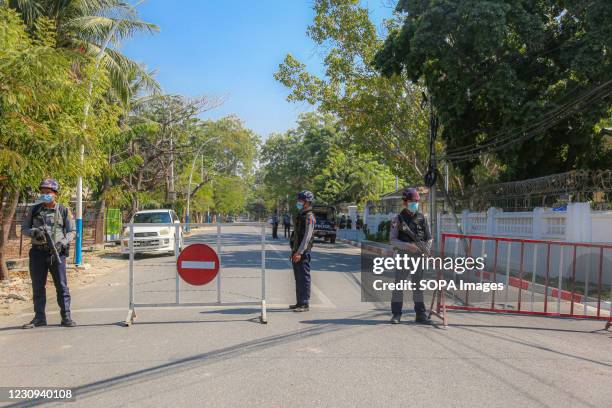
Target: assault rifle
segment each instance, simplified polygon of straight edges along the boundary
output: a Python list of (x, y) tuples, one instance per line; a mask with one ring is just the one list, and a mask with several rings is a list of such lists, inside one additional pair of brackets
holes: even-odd
[(46, 223), (45, 217), (43, 215), (43, 221), (44, 225), (43, 228), (43, 232), (47, 246), (52, 255), (53, 256), (51, 257), (56, 259), (58, 265), (61, 265), (62, 263), (61, 259), (54, 242), (49, 232), (49, 230)]
[(413, 242), (424, 255), (429, 256), (431, 255), (431, 251), (428, 247), (425, 242), (419, 240), (415, 233), (411, 230), (407, 223), (402, 219), (400, 214), (400, 224), (399, 228), (411, 238), (415, 242)]

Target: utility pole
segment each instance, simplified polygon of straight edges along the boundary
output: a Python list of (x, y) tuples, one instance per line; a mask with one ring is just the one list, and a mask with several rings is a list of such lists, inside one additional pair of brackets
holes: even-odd
[(425, 183), (429, 189), (429, 206), (430, 226), (431, 234), (434, 240), (437, 241), (437, 218), (436, 191), (437, 167), (435, 152), (435, 141), (437, 137), (438, 119), (434, 111), (431, 95), (428, 96), (428, 101), (430, 112), (429, 129), (430, 133), (429, 142), (429, 158), (428, 169), (424, 179)]
[[(76, 194), (76, 232), (75, 265), (82, 265), (83, 222), (83, 179), (80, 174), (77, 179)], [(118, 27), (118, 23), (114, 22), (105, 40), (96, 57), (95, 69), (90, 80), (88, 92), (88, 98), (84, 106), (82, 127), (83, 133), (87, 128), (87, 120), (91, 105), (91, 99), (93, 88), (94, 77), (100, 66), (101, 60), (113, 37)], [(83, 165), (85, 158), (85, 148), (84, 144), (81, 144), (80, 149), (80, 164)]]
[(169, 115), (170, 120), (168, 125), (170, 129), (170, 154), (169, 159), (170, 163), (169, 170), (168, 196), (170, 202), (174, 203), (176, 199), (176, 195), (174, 181), (174, 152), (172, 128), (172, 112), (170, 108)]

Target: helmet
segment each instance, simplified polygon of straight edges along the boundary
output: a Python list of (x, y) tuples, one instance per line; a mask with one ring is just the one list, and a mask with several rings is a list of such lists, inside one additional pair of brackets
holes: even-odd
[(311, 192), (307, 190), (305, 190), (297, 194), (297, 200), (312, 202), (314, 201), (314, 194)]
[(407, 188), (402, 191), (402, 199), (405, 201), (418, 201), (420, 200), (420, 196), (416, 188)]
[(45, 188), (51, 189), (57, 193), (59, 189), (59, 184), (56, 179), (49, 178), (48, 179), (44, 179), (40, 184), (39, 186), (39, 190)]

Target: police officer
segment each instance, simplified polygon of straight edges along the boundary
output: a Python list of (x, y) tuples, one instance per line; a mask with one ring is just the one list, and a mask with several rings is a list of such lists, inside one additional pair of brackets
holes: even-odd
[(291, 255), (290, 259), (292, 263), (296, 285), (296, 304), (288, 307), (296, 312), (304, 312), (309, 310), (309, 306), (311, 282), (310, 268), (311, 254), (311, 249), (313, 244), (314, 236), (315, 217), (312, 211), (312, 203), (314, 199), (313, 193), (309, 191), (303, 191), (298, 193), (296, 206), (299, 211), (294, 222), (294, 230), (291, 235), (290, 243), (291, 247)]
[(285, 238), (289, 238), (290, 236), (291, 218), (289, 214), (289, 213), (286, 212), (283, 217), (284, 231), (284, 236)]
[(274, 239), (278, 239), (278, 230), (279, 220), (278, 209), (275, 209), (272, 218), (272, 238)]
[[(54, 179), (44, 179), (39, 186), (41, 202), (31, 207), (23, 221), (21, 229), (22, 233), (31, 237), (32, 246), (29, 253), (29, 268), (33, 291), (33, 299), (35, 315), (33, 320), (22, 327), (26, 329), (47, 325), (45, 312), (46, 298), (46, 285), (48, 273), (50, 271), (56, 291), (57, 299), (61, 314), (61, 326), (68, 327), (73, 327), (77, 324), (71, 319), (70, 308), (71, 297), (69, 292), (66, 271), (66, 260), (69, 244), (75, 238), (75, 228), (73, 219), (69, 209), (57, 203), (56, 198), (59, 187), (58, 182)], [(59, 261), (55, 257), (54, 253), (49, 247), (45, 237), (45, 230), (47, 231), (59, 255)]]
[[(403, 189), (402, 196), (404, 207), (397, 217), (392, 221), (390, 232), (390, 243), (398, 252), (416, 256), (421, 256), (422, 252), (417, 246), (413, 237), (422, 242), (428, 251), (429, 251), (433, 242), (427, 221), (423, 214), (419, 211), (419, 203), (420, 197), (418, 191), (414, 188)], [(415, 282), (416, 287), (413, 291), (415, 318), (416, 323), (425, 324), (432, 324), (427, 315), (422, 292), (419, 287), (419, 283), (423, 277), (422, 267), (413, 274), (405, 270), (401, 270), (397, 271), (395, 281), (398, 282), (405, 279), (410, 275), (412, 282)], [(400, 323), (402, 313), (403, 301), (403, 291), (397, 290), (393, 292), (391, 305), (392, 313), (391, 323), (396, 324)]]

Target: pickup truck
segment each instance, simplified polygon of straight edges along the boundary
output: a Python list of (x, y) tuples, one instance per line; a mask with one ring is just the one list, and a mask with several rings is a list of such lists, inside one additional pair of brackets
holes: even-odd
[(336, 208), (332, 206), (318, 205), (313, 205), (313, 213), (316, 219), (314, 231), (314, 237), (323, 239), (332, 243), (335, 243), (336, 239), (337, 224), (336, 215)]

